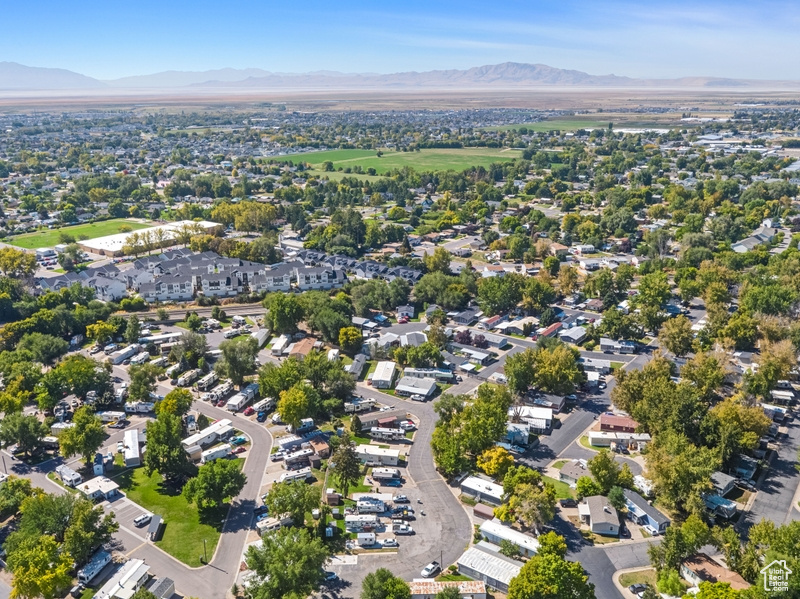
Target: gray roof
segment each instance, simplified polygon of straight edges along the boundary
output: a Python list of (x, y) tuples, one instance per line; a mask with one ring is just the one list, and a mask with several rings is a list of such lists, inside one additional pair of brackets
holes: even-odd
[(395, 390), (399, 390), (409, 392), (420, 393), (426, 395), (428, 395), (434, 392), (436, 388), (436, 382), (434, 379), (426, 378), (420, 378), (408, 376), (404, 376), (397, 384)]
[(490, 549), (490, 544), (481, 541), (477, 546), (470, 547), (457, 561), (458, 564), (463, 566), (490, 578), (508, 585), (512, 579), (519, 574), (522, 564), (504, 556)]
[(561, 468), (560, 473), (565, 476), (572, 479), (577, 481), (580, 477), (590, 475), (586, 468), (578, 461), (571, 461), (566, 464)]
[(588, 507), (592, 524), (599, 523), (606, 523), (619, 525), (619, 519), (617, 511), (609, 502), (607, 498), (599, 495), (585, 498), (584, 501)]
[(650, 517), (651, 519), (659, 524), (669, 523), (670, 519), (656, 508), (651, 505), (637, 492), (627, 489), (622, 490), (627, 501), (634, 505), (637, 509)]

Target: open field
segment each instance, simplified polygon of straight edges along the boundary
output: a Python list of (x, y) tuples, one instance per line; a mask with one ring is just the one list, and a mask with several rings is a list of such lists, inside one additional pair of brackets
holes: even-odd
[(353, 149), (320, 151), (277, 158), (284, 161), (307, 162), (318, 171), (320, 166), (327, 161), (332, 161), (335, 169), (359, 166), (365, 169), (374, 168), (378, 174), (408, 166), (417, 170), (454, 170), (459, 171), (475, 166), (487, 167), (493, 163), (510, 161), (521, 156), (521, 151), (517, 150), (484, 148), (461, 148), (457, 149), (424, 149), (418, 152), (383, 151), (383, 155), (378, 157), (375, 150), (365, 150)]
[(49, 229), (25, 234), (6, 239), (6, 243), (26, 249), (33, 249), (53, 246), (62, 242), (59, 237), (63, 232), (72, 235), (76, 240), (85, 235), (87, 239), (95, 238), (119, 233), (120, 226), (127, 225), (133, 230), (146, 228), (153, 225), (125, 219), (112, 219), (104, 221), (64, 227), (57, 229)]
[(163, 535), (156, 545), (185, 564), (194, 567), (202, 566), (199, 557), (203, 555), (203, 539), (207, 541), (208, 558), (211, 559), (219, 539), (223, 521), (227, 514), (228, 506), (226, 505), (219, 509), (210, 509), (200, 512), (194, 505), (190, 505), (177, 490), (162, 486), (162, 477), (155, 471), (152, 476), (147, 477), (143, 468), (124, 471), (116, 480), (120, 487), (130, 499), (152, 513), (161, 515), (165, 523)]

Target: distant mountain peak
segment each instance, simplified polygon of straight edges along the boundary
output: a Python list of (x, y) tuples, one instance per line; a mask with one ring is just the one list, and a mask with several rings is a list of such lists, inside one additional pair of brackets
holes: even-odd
[(54, 68), (32, 67), (13, 62), (1, 61), (0, 66), (0, 90), (47, 90), (70, 89), (89, 89), (106, 87), (103, 83), (97, 80), (75, 72), (64, 69)]

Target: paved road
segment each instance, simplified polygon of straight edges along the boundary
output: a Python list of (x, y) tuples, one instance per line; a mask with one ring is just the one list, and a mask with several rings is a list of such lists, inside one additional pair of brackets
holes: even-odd
[[(419, 577), (420, 570), (431, 560), (442, 560), (443, 564), (453, 564), (469, 545), (472, 537), (472, 524), (462, 505), (445, 482), (436, 471), (430, 446), (430, 441), (436, 421), (436, 415), (430, 403), (417, 403), (396, 398), (364, 385), (359, 385), (359, 393), (366, 397), (371, 397), (383, 404), (404, 409), (419, 419), (419, 425), (409, 457), (408, 474), (418, 488), (407, 492), (410, 498), (421, 497), (424, 502), (423, 506), (412, 505), (418, 512), (417, 522), (412, 525), (421, 533), (410, 537), (398, 537), (400, 547), (397, 554), (385, 554), (358, 558), (358, 565), (334, 567), (348, 585), (340, 591), (342, 597), (359, 597), (361, 590), (361, 583), (367, 574), (381, 567), (386, 567), (396, 575), (408, 580)], [(418, 508), (424, 509), (428, 516), (420, 516)]]
[(800, 423), (795, 420), (788, 424), (788, 435), (782, 438), (777, 453), (773, 458), (768, 469), (765, 469), (758, 486), (759, 490), (752, 504), (751, 508), (740, 521), (738, 525), (741, 529), (747, 530), (754, 524), (763, 519), (771, 520), (779, 525), (800, 519), (800, 514), (794, 501), (794, 497), (800, 483), (800, 473), (796, 468), (798, 452), (800, 445)]

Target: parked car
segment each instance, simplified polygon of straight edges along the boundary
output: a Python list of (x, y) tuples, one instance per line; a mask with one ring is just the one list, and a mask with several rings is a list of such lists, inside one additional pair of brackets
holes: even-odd
[(242, 446), (241, 446), (234, 448), (231, 453), (234, 454), (239, 454), (244, 452), (245, 450), (246, 452), (246, 448)]
[(255, 413), (253, 407), (249, 406), (243, 411), (243, 414), (246, 416), (250, 416)]
[(381, 484), (381, 486), (394, 487), (401, 487), (404, 483), (400, 480), (393, 479), (395, 480), (390, 480)]
[(414, 534), (414, 530), (411, 526), (407, 524), (403, 524), (394, 528), (394, 535), (409, 535)]
[(421, 572), (421, 577), (428, 578), (432, 577), (442, 569), (440, 565), (437, 561), (433, 561), (425, 566)]
[(265, 422), (267, 418), (268, 415), (266, 411), (262, 411), (257, 414), (257, 418), (256, 418), (258, 422)]
[(638, 583), (631, 585), (627, 589), (632, 593), (636, 595), (639, 593), (643, 592), (647, 589), (647, 585), (642, 583)]
[(415, 395), (411, 395), (410, 399), (413, 401), (423, 402), (427, 400), (424, 396), (417, 394), (413, 394)]
[(124, 444), (122, 441), (118, 441), (120, 442), (117, 442), (116, 450), (117, 448), (117, 453), (121, 453), (124, 452), (125, 448)]
[(406, 495), (398, 495), (394, 496), (393, 501), (395, 503), (409, 503), (410, 501), (407, 497)]
[(382, 545), (384, 548), (389, 547), (395, 547), (395, 548), (399, 546), (399, 544), (397, 540), (393, 538), (389, 539), (385, 539), (382, 541)]
[(269, 510), (267, 506), (266, 505), (262, 505), (255, 508), (254, 509), (254, 515), (268, 514)]
[(224, 408), (227, 403), (227, 401), (223, 399), (221, 400), (220, 400), (214, 405), (218, 408)]
[(337, 580), (339, 576), (335, 573), (331, 571), (324, 571), (323, 574), (323, 578), (324, 582), (329, 583)]
[(102, 351), (102, 347), (94, 345), (89, 351), (90, 354), (93, 355), (98, 353)]
[(577, 507), (577, 501), (574, 499), (567, 498), (565, 499), (561, 499), (559, 502), (560, 506), (566, 508), (572, 508)]
[(247, 442), (247, 438), (243, 436), (239, 436), (235, 437), (230, 441), (231, 445), (238, 446), (236, 445), (241, 445)]
[(152, 514), (146, 513), (140, 515), (133, 520), (135, 526), (140, 528), (144, 526), (150, 522), (152, 518)]
[(284, 459), (285, 455), (282, 451), (278, 451), (270, 456), (271, 461), (275, 462), (276, 461), (280, 461)]

